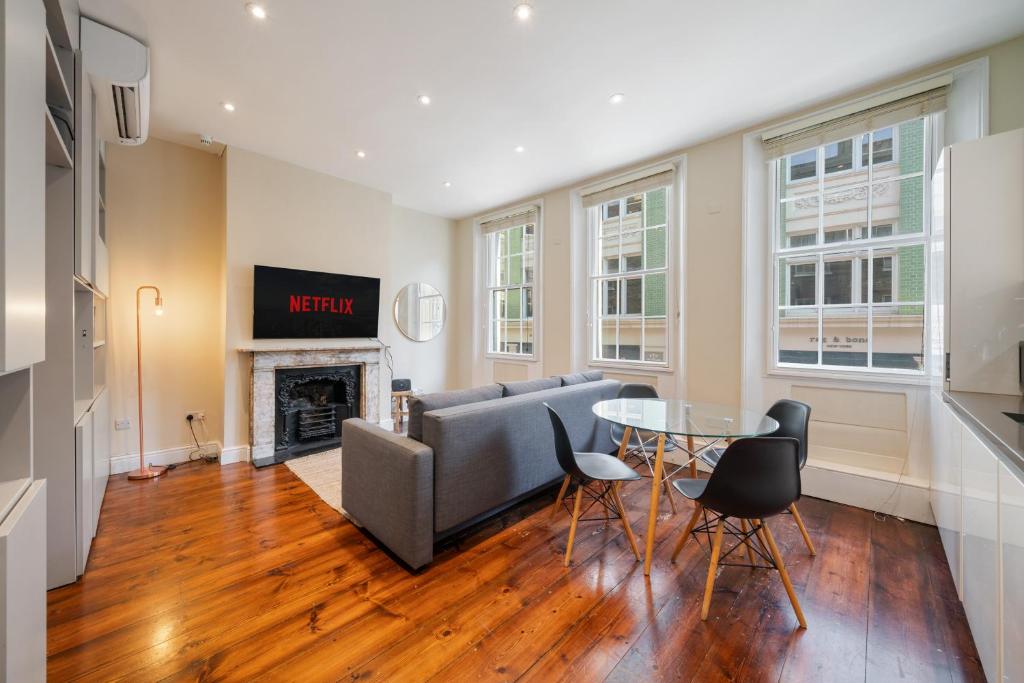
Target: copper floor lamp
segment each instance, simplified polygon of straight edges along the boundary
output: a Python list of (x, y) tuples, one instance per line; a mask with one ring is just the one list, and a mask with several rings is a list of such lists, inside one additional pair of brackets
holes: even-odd
[(163, 301), (159, 288), (149, 285), (143, 285), (138, 288), (136, 292), (137, 351), (138, 405), (139, 455), (139, 468), (130, 472), (127, 478), (133, 480), (150, 479), (165, 475), (168, 469), (163, 466), (150, 466), (146, 464), (144, 457), (143, 399), (142, 388), (142, 352), (141, 329), (141, 294), (143, 290), (150, 289), (155, 290), (155, 315), (163, 315)]

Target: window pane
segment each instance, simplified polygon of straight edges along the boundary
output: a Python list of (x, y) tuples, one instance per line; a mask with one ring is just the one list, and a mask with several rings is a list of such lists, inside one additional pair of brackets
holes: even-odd
[(643, 232), (634, 232), (622, 234), (622, 260), (621, 265), (627, 271), (636, 271), (642, 269), (643, 265)]
[(819, 197), (815, 195), (784, 202), (780, 206), (780, 248), (786, 248), (813, 245), (817, 243), (817, 234), (819, 218)]
[(791, 155), (786, 158), (788, 173), (787, 177), (789, 182), (811, 179), (816, 177), (817, 149), (813, 149)]
[(531, 252), (535, 250), (535, 227), (533, 224), (524, 225), (523, 248), (524, 252)]
[(894, 260), (892, 256), (878, 256), (873, 259), (872, 270), (870, 278), (868, 272), (868, 259), (861, 259), (861, 302), (869, 302), (868, 284), (870, 279), (871, 285), (871, 302), (876, 303), (888, 303), (893, 301), (893, 266)]
[(893, 228), (892, 224), (877, 224), (872, 226), (871, 234), (872, 238), (889, 237), (893, 236)]
[(922, 176), (884, 182), (874, 185), (871, 194), (873, 226), (885, 225), (892, 226), (896, 234), (903, 235), (923, 232), (924, 226), (924, 180)]
[(618, 273), (620, 270), (620, 258), (616, 255), (602, 258), (602, 274), (609, 274)]
[(645, 227), (659, 226), (667, 223), (667, 188), (661, 188), (646, 193)]
[(603, 315), (612, 316), (617, 315), (618, 311), (618, 280), (609, 280), (601, 282), (601, 288), (602, 292), (601, 299), (601, 311)]
[(825, 193), (824, 230), (826, 243), (832, 242), (861, 239), (866, 236), (866, 229), (868, 222), (868, 186), (852, 187)]
[(925, 301), (925, 247), (922, 243), (898, 248), (894, 267), (898, 280), (896, 284), (896, 295), (893, 299), (901, 302), (916, 303)]
[[(870, 162), (876, 165), (887, 163), (893, 161), (894, 157), (893, 128), (889, 127), (875, 131), (871, 134), (871, 145), (873, 156)], [(862, 161), (863, 165), (867, 166), (869, 162), (868, 155), (868, 138), (866, 135), (862, 147)]]
[[(606, 215), (601, 224), (601, 236), (602, 241), (607, 240), (613, 242), (617, 241), (616, 237), (620, 230), (620, 220), (618, 216), (618, 204), (615, 203), (615, 210), (613, 215)], [(606, 203), (605, 209), (607, 212), (610, 207)]]
[(626, 215), (641, 213), (643, 208), (643, 196), (639, 194), (626, 198), (625, 202), (626, 208)]
[(644, 339), (643, 360), (650, 362), (663, 363), (667, 361), (666, 318), (651, 318), (649, 317), (644, 319)]
[(779, 362), (816, 365), (818, 361), (818, 309), (810, 309), (798, 310), (779, 310)]
[(777, 173), (779, 189), (779, 199), (791, 198), (815, 193), (819, 190), (814, 169), (816, 162), (816, 151), (804, 153), (810, 155), (809, 165), (805, 166), (803, 170), (811, 172), (808, 177), (799, 177), (803, 175), (799, 168), (795, 178), (792, 172), (791, 161), (792, 157), (779, 159), (777, 163)]
[(784, 260), (780, 269), (780, 273), (783, 277), (787, 276), (787, 271), (781, 268), (788, 268), (788, 287), (784, 292), (788, 293), (788, 300), (783, 300), (783, 305), (794, 306), (814, 305), (816, 301), (816, 282), (817, 262), (799, 263), (792, 263), (786, 264)]
[(598, 291), (596, 296), (599, 309), (597, 322), (595, 351), (599, 359), (614, 360), (617, 356), (617, 319), (616, 314), (618, 305), (617, 286), (617, 280), (597, 282)]
[(622, 298), (622, 309), (624, 315), (642, 315), (642, 278), (630, 278), (621, 280), (624, 292)]
[(853, 261), (851, 257), (839, 260), (825, 259), (823, 277), (824, 289), (823, 296), (825, 305), (853, 303), (852, 295), (853, 275)]
[(503, 257), (498, 260), (498, 270), (495, 285), (500, 286), (507, 285), (509, 281), (509, 261), (508, 257)]
[(666, 227), (662, 226), (645, 230), (646, 254), (646, 269), (666, 267)]
[(873, 341), (873, 352), (872, 363), (875, 368), (894, 368), (918, 371), (923, 370), (924, 362), (924, 306), (875, 307), (872, 320)]
[(523, 266), (523, 258), (521, 254), (517, 254), (509, 257), (509, 284), (521, 284), (523, 276), (522, 268)]
[(918, 173), (924, 171), (925, 131), (925, 123), (923, 118), (898, 125), (894, 134), (898, 137), (895, 151), (890, 154), (898, 154), (899, 168), (900, 174)]
[(859, 367), (867, 367), (867, 307), (857, 307), (855, 308), (824, 309), (822, 321), (822, 364), (829, 365)]
[(517, 226), (508, 230), (509, 240), (509, 255), (521, 254), (523, 250), (523, 226)]
[(665, 273), (656, 273), (645, 276), (644, 281), (644, 309), (646, 317), (661, 317), (666, 315), (667, 305), (667, 281)]
[(619, 216), (620, 208), (620, 203), (618, 199), (607, 203), (603, 205), (603, 215), (604, 219), (615, 218)]
[(523, 288), (524, 306), (524, 319), (533, 319), (533, 287)]
[(824, 161), (826, 174), (849, 170), (853, 169), (853, 139), (849, 139), (825, 145), (825, 157)]
[(522, 289), (512, 289), (507, 291), (507, 318), (510, 320), (519, 320), (522, 316)]
[(507, 318), (506, 305), (506, 290), (497, 290), (492, 292), (491, 311), (492, 320), (501, 320)]

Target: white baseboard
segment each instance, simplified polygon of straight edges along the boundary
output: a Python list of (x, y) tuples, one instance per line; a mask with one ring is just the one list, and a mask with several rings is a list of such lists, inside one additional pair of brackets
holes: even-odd
[[(190, 454), (197, 447), (193, 444), (183, 446), (147, 452), (145, 456), (146, 463), (150, 465), (164, 465), (179, 464), (187, 462)], [(216, 446), (217, 450), (221, 451), (220, 464), (223, 465), (238, 462), (247, 462), (249, 458), (249, 446), (242, 446), (223, 449), (218, 442), (208, 442), (203, 446)], [(112, 456), (110, 460), (110, 475), (127, 473), (137, 468), (139, 463), (139, 457), (137, 453), (124, 454), (126, 455)]]

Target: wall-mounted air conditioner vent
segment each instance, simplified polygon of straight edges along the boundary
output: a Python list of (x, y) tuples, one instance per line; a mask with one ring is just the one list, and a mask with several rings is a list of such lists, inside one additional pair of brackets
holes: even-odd
[(84, 68), (97, 96), (97, 129), (101, 138), (127, 145), (140, 145), (147, 139), (149, 123), (149, 49), (139, 41), (125, 34), (86, 18), (81, 19), (81, 42)]

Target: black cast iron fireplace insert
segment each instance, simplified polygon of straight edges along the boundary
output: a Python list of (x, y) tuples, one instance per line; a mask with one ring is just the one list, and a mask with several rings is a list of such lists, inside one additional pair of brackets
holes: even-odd
[(361, 417), (361, 366), (357, 365), (322, 367), (282, 368), (275, 370), (275, 435), (273, 464), (293, 458), (335, 448), (341, 446), (342, 422), (350, 417)]

